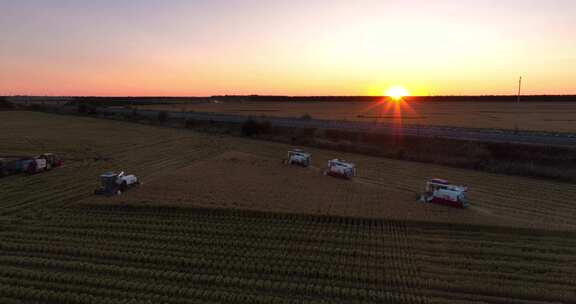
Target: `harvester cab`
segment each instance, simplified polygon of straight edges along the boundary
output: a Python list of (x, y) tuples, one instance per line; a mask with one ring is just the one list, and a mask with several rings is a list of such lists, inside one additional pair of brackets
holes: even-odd
[(324, 172), (325, 175), (341, 178), (347, 179), (351, 179), (352, 177), (356, 176), (356, 165), (353, 163), (338, 159), (328, 160), (328, 168)]
[(135, 175), (125, 175), (124, 172), (119, 173), (111, 172), (107, 172), (99, 176), (101, 184), (101, 188), (95, 190), (95, 195), (105, 195), (110, 196), (119, 195), (131, 188), (138, 185), (139, 181)]
[(295, 165), (299, 166), (306, 167), (310, 166), (312, 158), (311, 154), (298, 149), (295, 149), (288, 152), (288, 158), (286, 162), (287, 164), (291, 165)]
[(426, 184), (426, 189), (421, 198), (421, 202), (445, 205), (458, 208), (468, 208), (469, 203), (467, 195), (468, 191), (468, 187), (464, 186), (450, 184), (448, 181), (438, 178), (429, 180)]

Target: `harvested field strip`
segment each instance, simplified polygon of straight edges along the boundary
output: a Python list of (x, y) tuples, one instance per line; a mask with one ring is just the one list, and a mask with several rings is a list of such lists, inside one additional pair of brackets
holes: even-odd
[[(256, 155), (264, 155), (271, 159), (278, 159), (284, 156), (286, 147), (277, 144), (261, 142), (257, 143), (236, 138), (228, 138), (198, 134), (184, 130), (166, 129), (115, 121), (102, 121), (88, 118), (60, 116), (40, 113), (23, 113), (15, 112), (18, 116), (33, 115), (38, 124), (46, 124), (45, 129), (55, 128), (74, 129), (70, 133), (53, 131), (46, 136), (40, 137), (46, 148), (58, 150), (62, 142), (65, 151), (75, 154), (110, 156), (110, 160), (81, 162), (70, 161), (65, 167), (47, 175), (34, 176), (29, 178), (13, 177), (6, 179), (8, 187), (0, 193), (0, 202), (10, 201), (9, 210), (0, 211), (0, 213), (10, 215), (31, 207), (26, 198), (37, 199), (28, 189), (33, 189), (37, 192), (53, 193), (64, 189), (70, 184), (86, 183), (86, 188), (69, 189), (73, 191), (83, 191), (87, 197), (97, 185), (96, 176), (104, 171), (124, 169), (128, 172), (137, 174), (145, 181), (150, 178), (161, 178), (162, 174), (211, 158), (232, 148)], [(501, 222), (528, 227), (537, 227), (545, 225), (547, 229), (557, 229), (557, 225), (569, 230), (576, 226), (576, 206), (570, 203), (576, 192), (576, 188), (571, 185), (543, 182), (525, 178), (514, 178), (511, 185), (508, 177), (440, 167), (311, 149), (315, 156), (314, 163), (317, 168), (322, 168), (328, 157), (341, 155), (360, 164), (358, 182), (366, 181), (383, 191), (373, 196), (372, 200), (388, 200), (388, 194), (394, 191), (397, 198), (412, 202), (416, 200), (416, 194), (422, 191), (424, 179), (435, 176), (447, 177), (453, 181), (472, 185), (471, 197), (474, 203), (471, 210), (489, 215)], [(374, 204), (366, 204), (363, 210), (358, 210), (354, 195), (343, 193), (342, 199), (350, 202), (343, 206), (325, 205), (323, 212), (327, 214), (352, 214), (356, 216), (372, 217), (387, 216)], [(72, 199), (65, 203), (55, 198), (54, 203), (46, 203), (50, 197), (47, 193), (45, 198), (36, 201), (44, 207), (56, 208), (73, 204)], [(18, 132), (34, 141), (35, 137), (26, 127)], [(323, 194), (307, 193), (313, 200), (323, 200)], [(66, 136), (82, 143), (73, 146), (66, 142)], [(101, 132), (112, 135), (103, 140), (99, 139)], [(5, 142), (18, 141), (18, 137), (8, 137)], [(63, 189), (52, 189), (54, 184), (65, 185)], [(448, 212), (437, 208), (433, 213), (444, 214)], [(279, 209), (290, 211), (291, 206), (280, 206)], [(440, 215), (441, 220), (447, 220), (450, 215)], [(545, 196), (548, 204), (540, 203)], [(90, 127), (86, 131), (82, 131), (87, 123)], [(19, 179), (25, 180), (25, 184), (19, 185)], [(219, 201), (210, 201), (215, 207)]]
[[(538, 197), (530, 197), (525, 194), (528, 197), (524, 200), (525, 208), (521, 209), (504, 203), (497, 203), (503, 201), (517, 199), (519, 192), (515, 191), (510, 193), (502, 192), (498, 192), (496, 197), (492, 200), (484, 198), (475, 200), (474, 206), (482, 207), (486, 207), (506, 213), (513, 214), (518, 217), (522, 214), (526, 214), (527, 219), (535, 218), (533, 216), (546, 216), (554, 220), (560, 220), (564, 223), (569, 224), (576, 225), (576, 204), (573, 204), (569, 198), (570, 193), (560, 193), (559, 198), (565, 196), (566, 198), (558, 201), (548, 200), (544, 206), (541, 201), (542, 199)], [(418, 189), (406, 183), (389, 183), (375, 182), (371, 179), (367, 179), (370, 182), (391, 190), (408, 190), (414, 193), (418, 193)], [(473, 197), (490, 196), (495, 196), (493, 190), (485, 189), (479, 187), (475, 187)], [(362, 182), (365, 178), (358, 177)]]
[(575, 212), (574, 208), (562, 214), (557, 211), (548, 211), (551, 209), (547, 209), (527, 210), (525, 209), (521, 210), (515, 207), (505, 205), (497, 204), (489, 204), (483, 205), (479, 204), (478, 207), (486, 206), (493, 210), (497, 210), (502, 214), (509, 214), (514, 215), (515, 218), (522, 219), (529, 221), (537, 217), (542, 217), (546, 216), (548, 219), (557, 221), (560, 220), (563, 224), (567, 224), (576, 225), (576, 221), (573, 214)]
[[(56, 171), (46, 174), (28, 177), (22, 176), (23, 185), (19, 179), (19, 184), (13, 184), (14, 191), (5, 191), (6, 195), (0, 195), (2, 202), (9, 202), (9, 204), (0, 204), (0, 214), (12, 214), (33, 204), (37, 204), (41, 203), (43, 207), (54, 206), (50, 202), (57, 202), (57, 206), (62, 206), (62, 202), (71, 200), (64, 199), (70, 194), (76, 194), (69, 197), (75, 199), (76, 201), (80, 198), (90, 196), (92, 191), (96, 187), (95, 176), (104, 171), (101, 164), (95, 163), (88, 163), (80, 167), (73, 165), (68, 167), (55, 169)], [(151, 158), (146, 170), (152, 174), (158, 169), (162, 168), (175, 169), (190, 161), (197, 159), (193, 156), (188, 158), (184, 157), (179, 159), (171, 158), (165, 159)], [(54, 178), (58, 178), (59, 182), (62, 186), (55, 189), (47, 181)], [(30, 195), (26, 189), (34, 189), (34, 194)], [(87, 172), (92, 172), (92, 178), (87, 178)], [(148, 174), (140, 174), (144, 177), (149, 176)], [(136, 164), (132, 165), (128, 164), (128, 167), (136, 166)], [(126, 167), (126, 162), (121, 164)]]

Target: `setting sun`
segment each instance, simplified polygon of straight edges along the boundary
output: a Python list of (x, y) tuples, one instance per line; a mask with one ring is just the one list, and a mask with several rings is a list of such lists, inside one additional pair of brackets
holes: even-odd
[(395, 100), (399, 100), (406, 96), (408, 96), (410, 95), (408, 91), (403, 87), (392, 87), (386, 92), (386, 96), (390, 97)]

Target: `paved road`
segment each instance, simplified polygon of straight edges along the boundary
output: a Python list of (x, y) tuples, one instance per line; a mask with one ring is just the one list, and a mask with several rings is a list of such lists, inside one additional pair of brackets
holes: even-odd
[[(576, 147), (576, 134), (560, 134), (540, 132), (520, 132), (516, 134), (511, 131), (506, 131), (483, 129), (473, 129), (450, 127), (406, 125), (400, 128), (392, 124), (344, 121), (316, 120), (305, 120), (292, 118), (272, 117), (261, 118), (253, 117), (258, 121), (268, 121), (277, 126), (307, 128), (333, 129), (357, 131), (369, 131), (395, 135), (426, 137), (431, 137), (505, 143), (516, 143), (542, 145), (567, 146)], [(243, 123), (248, 116), (194, 112), (168, 112), (171, 118), (188, 119), (207, 121), (235, 123)], [(97, 111), (104, 113), (127, 114), (133, 112), (127, 109), (111, 108), (101, 108)], [(137, 110), (140, 115), (151, 118), (156, 118), (159, 111), (151, 110)]]

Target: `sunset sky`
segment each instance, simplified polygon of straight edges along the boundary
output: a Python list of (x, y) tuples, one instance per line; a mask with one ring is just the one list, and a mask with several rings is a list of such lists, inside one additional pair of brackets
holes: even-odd
[(404, 86), (414, 95), (514, 94), (519, 74), (525, 76), (525, 94), (576, 94), (576, 0), (401, 0), (293, 0), (289, 1), (241, 0), (0, 0), (0, 95), (28, 94), (32, 95), (167, 96), (202, 96), (222, 94), (327, 95), (380, 95), (392, 86)]

